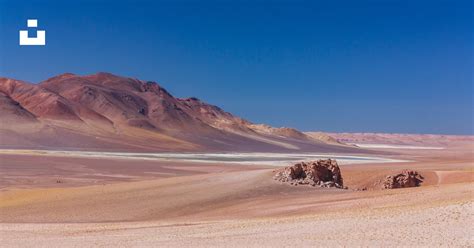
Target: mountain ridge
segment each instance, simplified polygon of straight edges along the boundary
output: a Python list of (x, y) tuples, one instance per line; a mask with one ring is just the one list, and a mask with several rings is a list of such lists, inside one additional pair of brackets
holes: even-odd
[(177, 151), (318, 151), (323, 152), (354, 151), (354, 147), (318, 139), (292, 128), (277, 128), (262, 124), (256, 124), (225, 111), (219, 107), (205, 102), (195, 97), (177, 98), (156, 82), (147, 81), (102, 72), (84, 76), (68, 73), (61, 74), (35, 84), (8, 78), (0, 77), (0, 114), (3, 120), (0, 129), (2, 137), (1, 147), (23, 147), (25, 139), (39, 147), (55, 148), (113, 150)]

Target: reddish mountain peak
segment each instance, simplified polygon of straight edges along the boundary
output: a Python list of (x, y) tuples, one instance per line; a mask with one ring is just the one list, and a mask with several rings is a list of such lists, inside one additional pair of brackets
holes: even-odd
[(70, 73), (62, 74), (48, 79), (38, 84), (43, 87), (55, 91), (66, 88), (84, 86), (94, 86), (117, 91), (140, 92), (152, 92), (162, 96), (172, 97), (171, 94), (157, 83), (152, 81), (143, 81), (135, 78), (125, 77), (105, 72), (97, 72), (99, 73), (82, 76)]
[(108, 80), (115, 81), (123, 81), (131, 78), (124, 77), (110, 73), (106, 72), (97, 72), (97, 73), (89, 75), (84, 76), (82, 77), (86, 78), (96, 81), (94, 80), (104, 81)]
[(61, 91), (65, 89), (73, 87), (75, 88), (79, 87), (92, 86), (100, 87), (109, 89), (129, 91), (141, 91), (142, 82), (136, 79), (118, 76), (110, 73), (100, 72), (99, 73), (83, 76), (77, 75), (70, 73), (63, 74), (55, 77), (50, 78), (44, 81), (39, 84), (41, 86), (49, 89), (56, 92)]
[[(272, 148), (287, 149), (310, 148), (317, 144), (308, 139), (305, 135), (295, 129), (285, 128), (273, 128), (269, 126), (255, 125), (216, 106), (207, 103), (195, 97), (179, 99), (174, 97), (166, 90), (157, 83), (152, 81), (144, 81), (103, 72), (84, 76), (69, 73), (62, 74), (48, 79), (38, 84), (33, 84), (6, 78), (0, 78), (0, 93), (3, 93), (0, 100), (0, 117), (12, 119), (12, 123), (37, 118), (38, 122), (68, 129), (75, 133), (82, 133), (86, 130), (95, 136), (98, 133), (110, 139), (118, 139), (122, 145), (128, 138), (139, 144), (148, 144), (148, 140), (152, 140), (161, 147), (166, 145), (163, 141), (163, 137), (189, 142), (215, 149), (242, 147), (246, 149), (257, 149), (261, 146), (263, 150)], [(137, 135), (142, 138), (133, 138)]]
[(225, 111), (217, 106), (206, 103), (195, 97), (188, 98), (178, 99), (179, 102), (184, 105), (188, 113), (193, 116), (216, 128), (221, 129), (225, 129), (240, 130), (250, 131), (248, 127), (251, 123), (241, 118), (235, 116), (230, 113)]
[(178, 98), (178, 101), (182, 103), (190, 108), (199, 112), (203, 114), (211, 115), (212, 117), (223, 116), (229, 117), (233, 117), (231, 113), (226, 112), (219, 107), (217, 106), (206, 103), (195, 97), (192, 97), (188, 98)]
[(40, 118), (44, 117), (58, 119), (79, 120), (78, 116), (74, 112), (73, 107), (66, 99), (47, 89), (35, 84), (32, 84), (21, 81), (9, 79), (0, 80), (0, 91), (17, 103), (23, 108)]
[(34, 84), (24, 81), (15, 79), (4, 77), (0, 77), (0, 83), (1, 85), (14, 84), (19, 84), (32, 85)]
[(161, 91), (165, 91), (157, 82), (151, 81), (145, 81), (134, 78), (121, 76), (105, 72), (100, 72), (90, 75), (88, 75), (83, 77), (95, 82), (99, 82), (105, 84), (108, 86), (121, 86), (119, 85), (128, 86), (133, 85), (135, 89), (142, 92), (145, 91), (154, 91), (158, 92)]
[(157, 83), (152, 81), (148, 81), (144, 82), (140, 81), (142, 83), (141, 87), (141, 91), (146, 92), (153, 92), (160, 95), (165, 95), (169, 97), (173, 97), (172, 96), (167, 90), (162, 87)]
[(73, 80), (78, 78), (81, 77), (77, 75), (72, 73), (64, 73), (47, 79), (37, 84), (38, 85), (51, 85), (59, 85), (61, 81), (62, 82), (68, 80)]
[(64, 73), (50, 78), (45, 81), (52, 81), (65, 79), (79, 76), (77, 75), (72, 73), (66, 72), (68, 73)]

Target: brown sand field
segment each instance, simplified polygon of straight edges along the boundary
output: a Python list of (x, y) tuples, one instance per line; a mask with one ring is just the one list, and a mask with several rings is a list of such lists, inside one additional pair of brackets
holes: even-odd
[[(439, 150), (409, 150), (397, 149), (390, 157), (411, 160), (403, 163), (343, 164), (341, 170), (347, 190), (283, 184), (272, 179), (274, 168), (267, 166), (145, 161), (95, 158), (60, 157), (22, 154), (0, 154), (0, 242), (3, 247), (131, 247), (183, 246), (204, 247), (275, 247), (298, 246), (308, 247), (349, 246), (415, 246), (474, 247), (474, 189), (472, 145)], [(404, 169), (418, 170), (425, 178), (421, 187), (389, 190), (382, 190), (375, 182)]]

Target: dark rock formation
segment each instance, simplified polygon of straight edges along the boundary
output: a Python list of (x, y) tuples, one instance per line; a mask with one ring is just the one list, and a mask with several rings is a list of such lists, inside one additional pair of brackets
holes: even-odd
[(343, 181), (339, 167), (336, 160), (326, 159), (328, 160), (321, 160), (305, 162), (301, 162), (289, 167), (278, 170), (273, 178), (278, 181), (282, 182), (286, 182), (295, 185), (302, 184), (314, 186), (327, 187), (332, 187), (343, 188)]
[(417, 171), (405, 170), (402, 173), (394, 175), (390, 175), (386, 177), (384, 181), (382, 183), (382, 188), (385, 189), (403, 188), (410, 187), (415, 187), (420, 186), (424, 179)]

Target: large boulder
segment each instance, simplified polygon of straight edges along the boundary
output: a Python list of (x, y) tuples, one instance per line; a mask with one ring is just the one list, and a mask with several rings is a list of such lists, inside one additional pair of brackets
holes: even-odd
[(410, 187), (415, 187), (420, 186), (420, 185), (423, 181), (424, 178), (417, 171), (407, 170), (402, 171), (404, 172), (398, 173), (400, 174), (386, 176), (385, 180), (382, 183), (382, 188), (385, 189), (403, 188)]
[(304, 162), (300, 162), (292, 166), (277, 170), (275, 175), (273, 178), (278, 181), (293, 184), (291, 185), (305, 184), (313, 186), (328, 187), (332, 187), (343, 188), (343, 181), (340, 170), (336, 160), (328, 159), (326, 160), (321, 160)]

